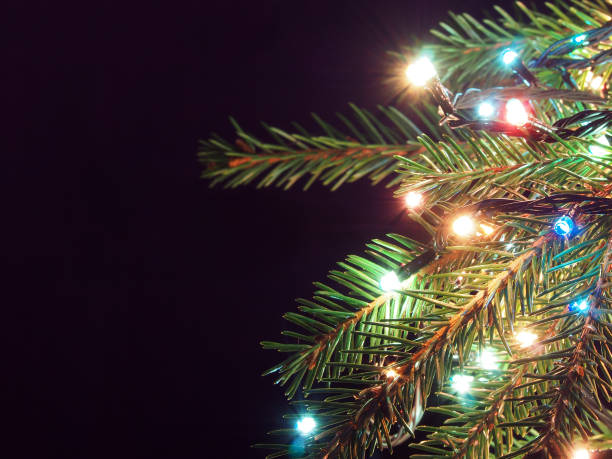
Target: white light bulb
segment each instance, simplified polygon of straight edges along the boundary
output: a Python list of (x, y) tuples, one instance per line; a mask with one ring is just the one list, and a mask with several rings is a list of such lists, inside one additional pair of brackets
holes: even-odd
[(512, 63), (518, 56), (518, 54), (514, 51), (510, 49), (508, 49), (503, 52), (502, 56), (502, 60), (504, 64), (508, 65)]
[(526, 348), (534, 344), (537, 339), (537, 335), (531, 332), (523, 330), (519, 332), (516, 336), (516, 338), (520, 345), (520, 347)]
[[(610, 151), (603, 147), (598, 145), (592, 144), (594, 145), (589, 146), (589, 152), (594, 155), (598, 156), (600, 155), (604, 155), (610, 153)], [(603, 135), (593, 140), (601, 145), (610, 146), (610, 144), (606, 135)]]
[(311, 417), (306, 417), (304, 418), (303, 418), (297, 422), (297, 430), (303, 435), (307, 435), (311, 433), (315, 428), (316, 424), (315, 420)]
[(506, 121), (511, 124), (517, 126), (521, 126), (528, 122), (528, 114), (522, 102), (519, 99), (513, 98), (507, 101), (506, 106)]
[(413, 191), (409, 191), (405, 196), (404, 200), (407, 207), (412, 209), (416, 208), (420, 206), (423, 200), (423, 196), (421, 193)]
[(431, 79), (437, 75), (437, 73), (433, 65), (430, 60), (426, 57), (421, 57), (407, 67), (405, 73), (407, 78), (413, 85), (418, 86), (423, 86)]
[(478, 116), (486, 119), (492, 117), (495, 112), (494, 106), (490, 103), (488, 102), (482, 102), (478, 107)]
[(454, 233), (461, 237), (465, 237), (471, 235), (475, 230), (475, 224), (472, 218), (466, 215), (459, 217), (453, 222), (452, 227)]
[(383, 291), (387, 292), (401, 289), (401, 283), (395, 272), (390, 271), (381, 278), (380, 282), (380, 286)]
[(590, 457), (590, 453), (585, 449), (576, 449), (573, 454), (572, 459), (589, 459)]
[(474, 380), (473, 376), (457, 374), (451, 378), (452, 387), (456, 392), (461, 393), (465, 393), (469, 391), (471, 387), (471, 382)]
[(481, 353), (479, 358), (481, 367), (486, 370), (494, 370), (498, 368), (498, 361), (496, 355), (489, 349), (484, 349)]

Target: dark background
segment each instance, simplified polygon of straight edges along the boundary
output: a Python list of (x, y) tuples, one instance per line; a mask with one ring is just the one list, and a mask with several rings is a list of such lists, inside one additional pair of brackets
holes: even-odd
[(371, 109), (393, 96), (383, 83), (389, 69), (385, 50), (396, 50), (415, 36), (423, 36), (452, 7), (479, 16), (487, 1), (365, 1), (310, 1), (134, 2), (9, 2), (0, 33), (4, 50), (2, 81), (5, 141), (2, 172), (5, 276), (0, 322), (0, 415), (5, 425), (0, 436), (0, 456), (15, 458), (132, 458), (263, 457), (247, 446), (266, 439), (265, 431), (281, 426), (281, 416), (290, 410), (279, 388), (258, 375), (282, 356), (259, 350), (259, 340), (277, 338), (284, 325), (280, 314), (294, 308), (293, 298), (311, 294), (313, 280), (322, 280), (335, 261), (361, 250), (367, 240), (391, 231), (411, 232), (391, 191), (362, 182), (332, 193), (318, 186), (309, 191), (207, 189), (195, 157), (198, 139), (214, 131), (231, 138), (230, 113), (255, 133), (260, 119), (285, 128), (292, 119), (306, 123), (311, 110), (329, 119), (335, 111), (347, 112), (347, 101)]

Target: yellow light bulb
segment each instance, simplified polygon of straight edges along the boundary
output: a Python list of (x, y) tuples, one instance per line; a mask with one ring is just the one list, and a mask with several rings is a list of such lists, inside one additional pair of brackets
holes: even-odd
[(485, 235), (489, 235), (493, 233), (494, 232), (494, 228), (488, 225), (484, 224), (480, 224), (480, 227), (483, 232)]
[(413, 191), (411, 191), (406, 194), (404, 199), (405, 203), (408, 208), (413, 209), (419, 207), (422, 203), (423, 199), (423, 195), (421, 193)]
[(514, 98), (507, 100), (506, 107), (506, 121), (511, 124), (520, 127), (527, 123), (529, 117), (526, 109), (522, 102), (519, 99)]
[(423, 86), (430, 80), (437, 75), (437, 73), (431, 61), (426, 57), (421, 57), (411, 64), (406, 69), (405, 74), (410, 83), (416, 86)]
[(393, 369), (386, 369), (384, 373), (389, 378), (393, 378), (393, 379), (397, 377), (398, 375), (398, 373)]
[(588, 459), (590, 458), (590, 454), (587, 449), (582, 448), (580, 449), (576, 449), (573, 454), (572, 459)]
[(529, 347), (534, 344), (537, 339), (537, 335), (531, 332), (524, 330), (519, 332), (516, 336), (517, 341), (519, 342), (520, 346), (524, 348)]
[(590, 87), (594, 90), (600, 90), (603, 83), (603, 77), (598, 75), (598, 76), (593, 77), (590, 82)]
[(461, 237), (465, 237), (470, 235), (474, 233), (475, 229), (475, 224), (473, 220), (470, 216), (464, 215), (459, 217), (453, 222), (452, 227), (454, 233)]
[[(607, 154), (611, 151), (601, 146), (595, 144), (589, 145), (589, 152), (594, 155), (598, 156)], [(609, 142), (606, 135), (603, 135), (593, 140), (601, 145), (610, 146)]]

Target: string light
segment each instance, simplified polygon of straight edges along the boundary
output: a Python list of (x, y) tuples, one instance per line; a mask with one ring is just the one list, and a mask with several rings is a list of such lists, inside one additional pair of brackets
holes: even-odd
[(388, 292), (401, 289), (401, 283), (395, 272), (390, 271), (381, 278), (380, 282), (380, 286), (383, 291)]
[(587, 449), (581, 448), (582, 449), (578, 449), (574, 450), (573, 454), (572, 459), (589, 459), (591, 456)]
[(466, 215), (464, 215), (459, 217), (453, 222), (452, 227), (454, 233), (461, 237), (465, 237), (470, 235), (470, 234), (474, 233), (475, 229), (475, 224), (472, 218)]
[(506, 101), (506, 118), (507, 122), (518, 127), (522, 126), (527, 123), (528, 119), (528, 114), (522, 102), (519, 99), (513, 98)]
[(303, 418), (297, 422), (297, 429), (301, 434), (305, 436), (310, 434), (316, 427), (316, 423), (314, 419), (311, 417), (305, 417)]
[[(594, 155), (598, 156), (600, 155), (604, 155), (609, 153), (609, 150), (599, 145), (593, 144), (589, 146), (589, 152)], [(608, 139), (606, 135), (603, 135), (593, 140), (601, 145), (610, 146), (609, 140)]]
[(525, 348), (530, 346), (534, 344), (537, 339), (537, 335), (531, 332), (523, 330), (524, 331), (520, 331), (516, 336), (516, 340), (517, 339), (521, 347)]
[(413, 85), (418, 86), (423, 86), (430, 80), (437, 75), (435, 68), (431, 62), (427, 57), (421, 57), (407, 67), (405, 73), (407, 78)]
[(422, 203), (423, 199), (423, 195), (421, 193), (413, 191), (411, 191), (406, 194), (405, 198), (405, 203), (407, 207), (413, 209), (419, 207)]
[(452, 387), (456, 392), (461, 393), (465, 393), (469, 391), (471, 387), (471, 382), (474, 380), (473, 376), (457, 374), (451, 378)]
[(488, 225), (484, 224), (480, 224), (479, 226), (485, 235), (489, 235), (493, 233), (494, 232), (494, 228)]
[(495, 110), (494, 106), (490, 103), (485, 101), (481, 103), (478, 107), (478, 116), (481, 118), (487, 119), (493, 116), (495, 112)]
[(586, 34), (582, 34), (573, 38), (573, 41), (577, 43), (582, 43), (586, 38)]
[(491, 349), (484, 349), (480, 355), (479, 362), (482, 369), (489, 370), (494, 370), (498, 368), (498, 361), (496, 356)]
[(577, 301), (570, 306), (570, 309), (576, 311), (574, 310), (578, 310), (582, 312), (587, 311), (589, 307), (589, 303), (587, 299), (586, 298), (581, 300)]
[(518, 55), (516, 52), (510, 49), (507, 49), (503, 51), (502, 56), (502, 60), (504, 64), (509, 65), (513, 62), (514, 62)]
[(594, 90), (598, 90), (602, 88), (601, 87), (603, 83), (604, 80), (602, 76), (598, 75), (593, 78), (590, 83), (590, 87)]
[(560, 236), (568, 236), (572, 231), (574, 227), (574, 224), (571, 218), (565, 215), (558, 218), (555, 222), (553, 228), (556, 234)]
[(395, 379), (398, 375), (398, 374), (395, 370), (391, 368), (392, 369), (386, 369), (385, 372), (384, 372), (387, 377), (387, 378), (391, 378)]

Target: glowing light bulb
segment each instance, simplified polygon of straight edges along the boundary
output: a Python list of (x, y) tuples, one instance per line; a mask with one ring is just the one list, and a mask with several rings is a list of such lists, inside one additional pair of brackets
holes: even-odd
[(577, 43), (582, 43), (586, 38), (586, 34), (582, 34), (573, 38), (573, 41)]
[(409, 191), (405, 196), (405, 203), (407, 207), (413, 209), (419, 207), (422, 203), (423, 199), (423, 195), (421, 193), (413, 191)]
[(485, 235), (489, 235), (493, 233), (495, 229), (492, 227), (488, 225), (484, 224), (480, 224), (479, 226)]
[(587, 299), (584, 299), (577, 301), (571, 305), (570, 309), (574, 310), (578, 310), (582, 312), (583, 312), (587, 311), (589, 307), (589, 303)]
[(582, 448), (574, 451), (572, 458), (573, 459), (588, 459), (590, 458), (590, 454), (588, 451), (588, 450)]
[(488, 349), (484, 349), (480, 355), (479, 362), (482, 369), (489, 370), (494, 370), (498, 368), (498, 361), (496, 356), (492, 350)]
[(564, 215), (558, 218), (555, 222), (553, 228), (556, 234), (560, 236), (568, 236), (572, 231), (574, 227), (574, 223), (570, 217)]
[(491, 103), (487, 102), (482, 102), (478, 107), (478, 116), (482, 118), (487, 119), (493, 116), (495, 112), (495, 108), (494, 107)]
[(393, 379), (397, 377), (398, 375), (398, 373), (393, 369), (388, 369), (384, 372), (388, 379), (389, 378), (393, 378)]
[(453, 222), (452, 227), (454, 233), (461, 237), (465, 237), (471, 235), (475, 230), (475, 224), (472, 218), (466, 215), (462, 215), (464, 216), (459, 217)]
[[(593, 144), (589, 146), (589, 152), (592, 154), (597, 156), (602, 155), (608, 154), (610, 151), (602, 146)], [(603, 135), (593, 140), (601, 145), (610, 146), (609, 140), (608, 139), (606, 135)]]
[(418, 86), (423, 86), (430, 80), (438, 74), (430, 60), (426, 57), (421, 57), (407, 67), (405, 73), (407, 78), (413, 85)]
[(315, 429), (316, 425), (316, 424), (315, 420), (311, 417), (305, 417), (303, 418), (297, 422), (297, 430), (303, 435), (308, 435)]
[(523, 126), (528, 120), (528, 114), (522, 102), (519, 99), (513, 98), (507, 101), (506, 106), (506, 118), (507, 122), (513, 125), (518, 126)]
[(451, 378), (452, 387), (456, 392), (461, 393), (465, 393), (469, 391), (471, 387), (471, 382), (474, 380), (473, 376), (457, 374)]
[(387, 292), (401, 289), (401, 283), (395, 272), (390, 271), (381, 278), (380, 282), (380, 286), (383, 291)]
[(518, 54), (514, 51), (510, 49), (507, 49), (503, 51), (502, 56), (502, 60), (504, 64), (508, 65), (512, 63), (518, 56)]
[(537, 339), (537, 335), (531, 332), (523, 330), (524, 331), (520, 331), (516, 336), (516, 340), (517, 339), (521, 347), (525, 348), (530, 346), (534, 344)]
[(599, 76), (596, 76), (591, 79), (589, 84), (590, 86), (593, 90), (600, 90), (604, 80), (602, 76), (598, 75)]

